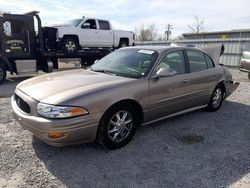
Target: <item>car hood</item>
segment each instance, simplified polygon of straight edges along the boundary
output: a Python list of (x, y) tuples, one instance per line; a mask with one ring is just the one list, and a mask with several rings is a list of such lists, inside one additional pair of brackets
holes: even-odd
[(33, 78), (27, 80), (20, 83), (17, 87), (17, 89), (28, 95), (32, 98), (40, 102), (52, 104), (57, 104), (72, 97), (87, 93), (102, 88), (116, 85), (117, 84), (134, 81), (136, 79), (115, 76), (103, 73), (99, 73), (91, 71), (85, 70), (74, 70), (70, 71), (65, 71), (54, 73), (47, 74)]

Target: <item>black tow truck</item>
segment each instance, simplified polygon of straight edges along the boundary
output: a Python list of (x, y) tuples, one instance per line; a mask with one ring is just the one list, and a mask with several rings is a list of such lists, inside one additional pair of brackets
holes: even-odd
[(100, 48), (90, 48), (80, 49), (76, 51), (72, 52), (67, 52), (60, 49), (57, 38), (57, 32), (56, 28), (50, 27), (42, 27), (41, 19), (40, 19), (38, 11), (34, 11), (23, 14), (4, 14), (0, 15), (0, 85), (6, 78), (7, 71), (11, 74), (21, 74), (37, 72), (41, 70), (45, 72), (51, 72), (55, 69), (59, 69), (58, 63), (58, 59), (69, 58), (77, 58), (81, 59), (81, 66), (85, 67), (94, 63), (94, 61), (103, 57), (112, 51), (114, 49)]

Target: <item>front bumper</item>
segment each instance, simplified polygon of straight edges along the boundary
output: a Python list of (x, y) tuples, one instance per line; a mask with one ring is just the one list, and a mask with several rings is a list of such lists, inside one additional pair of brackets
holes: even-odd
[[(12, 96), (11, 103), (13, 111), (14, 116), (16, 120), (24, 129), (28, 130), (41, 140), (50, 145), (55, 146), (64, 146), (79, 143), (90, 142), (95, 141), (97, 130), (98, 129), (99, 115), (97, 114), (91, 114), (84, 116), (66, 119), (46, 119), (35, 114), (31, 108), (31, 114), (27, 114), (20, 109), (16, 103), (14, 96)], [(52, 138), (47, 135), (51, 132), (66, 133), (65, 136), (58, 138)], [(24, 96), (25, 94), (19, 91), (18, 92), (18, 96), (23, 97), (21, 98), (27, 102), (28, 95)], [(34, 100), (33, 105), (38, 102)], [(29, 98), (29, 105), (31, 100), (33, 99)]]
[(226, 91), (226, 93), (225, 98), (232, 94), (238, 87), (240, 83), (239, 82), (231, 81), (225, 81), (224, 83)]

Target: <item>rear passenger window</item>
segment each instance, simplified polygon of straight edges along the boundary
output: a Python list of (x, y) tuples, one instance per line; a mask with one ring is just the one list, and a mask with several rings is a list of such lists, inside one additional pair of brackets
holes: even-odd
[(99, 24), (101, 30), (110, 30), (110, 26), (108, 21), (100, 20), (98, 20)]
[(214, 64), (212, 60), (209, 56), (205, 55), (206, 60), (208, 68), (213, 68), (214, 66)]
[(173, 51), (175, 52), (171, 52), (165, 55), (162, 59), (159, 65), (158, 66), (158, 70), (163, 67), (170, 68), (176, 71), (178, 75), (179, 74), (184, 74), (185, 72), (185, 64), (183, 55), (182, 51)]
[(207, 65), (205, 57), (203, 53), (202, 52), (194, 51), (187, 51), (187, 54), (189, 62), (190, 68), (190, 72), (195, 72), (202, 71), (207, 69)]

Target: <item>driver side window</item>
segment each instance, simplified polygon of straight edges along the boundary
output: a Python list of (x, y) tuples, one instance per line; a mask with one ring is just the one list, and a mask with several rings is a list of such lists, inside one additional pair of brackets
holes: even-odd
[(83, 23), (82, 28), (89, 29), (96, 29), (96, 20), (94, 19), (89, 19), (87, 20)]
[(182, 51), (178, 50), (178, 51), (171, 52), (164, 55), (159, 64), (157, 70), (158, 70), (163, 67), (172, 69), (178, 73), (176, 74), (185, 74), (185, 64), (184, 57)]

